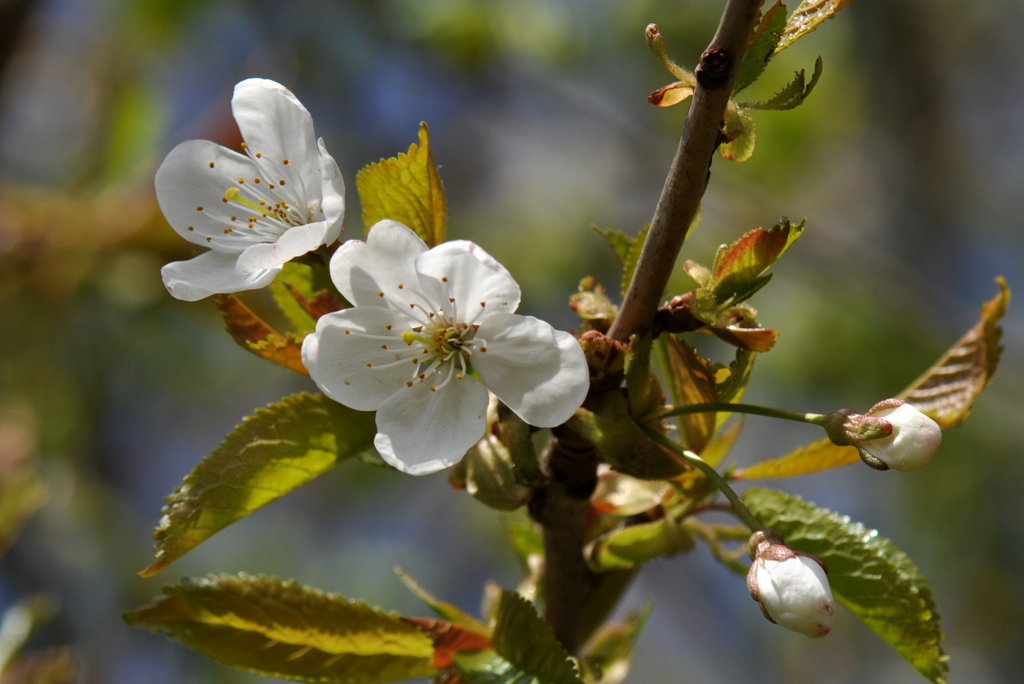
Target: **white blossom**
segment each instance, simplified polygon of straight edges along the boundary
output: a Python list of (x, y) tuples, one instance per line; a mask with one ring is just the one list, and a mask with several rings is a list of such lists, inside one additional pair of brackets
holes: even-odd
[(287, 88), (267, 79), (246, 79), (235, 86), (231, 107), (244, 141), (244, 155), (207, 140), (190, 140), (177, 145), (168, 155), (156, 173), (155, 183), (158, 202), (168, 222), (184, 239), (210, 250), (189, 260), (169, 263), (162, 270), (163, 282), (172, 296), (192, 302), (215, 293), (230, 293), (268, 286), (287, 261), (338, 239), (345, 210), (344, 184), (338, 166), (314, 135), (311, 114)]
[(455, 464), (484, 435), (489, 389), (525, 422), (538, 427), (554, 427), (568, 420), (582, 403), (590, 387), (586, 359), (575, 337), (535, 318), (514, 314), (520, 302), (520, 288), (506, 269), (476, 244), (466, 241), (446, 242), (431, 249), (408, 227), (386, 219), (371, 227), (366, 241), (348, 241), (337, 250), (330, 264), (332, 280), (354, 307), (320, 317), (315, 332), (306, 337), (302, 351), (303, 361), (320, 390), (335, 400), (357, 410), (376, 410), (376, 448), (387, 462), (409, 474), (427, 474)]
[(790, 555), (783, 560), (772, 560), (771, 554), (759, 555), (754, 561), (751, 573), (754, 577), (751, 592), (771, 620), (784, 627), (801, 633), (813, 638), (825, 636), (830, 632), (834, 613), (834, 600), (824, 570), (816, 560), (790, 551)]
[(884, 408), (869, 410), (864, 416), (872, 418), (883, 419), (892, 425), (892, 433), (887, 437), (862, 442), (859, 447), (884, 463), (891, 469), (902, 471), (909, 471), (922, 467), (932, 459), (941, 443), (942, 439), (941, 429), (935, 421), (908, 403), (903, 402), (894, 407), (890, 405), (900, 400), (883, 401)]

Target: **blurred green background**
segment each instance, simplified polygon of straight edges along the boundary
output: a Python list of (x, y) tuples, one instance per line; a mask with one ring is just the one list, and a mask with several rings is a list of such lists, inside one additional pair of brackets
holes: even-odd
[[(78, 682), (92, 684), (249, 683), (267, 680), (225, 668), (155, 634), (125, 626), (119, 617), (183, 575), (243, 571), (281, 575), (410, 614), (426, 613), (389, 572), (397, 563), (439, 596), (475, 612), (485, 579), (513, 587), (518, 574), (498, 515), (448, 487), (443, 474), (416, 479), (351, 463), (221, 533), (158, 577), (143, 581), (162, 498), (245, 414), (311, 383), (244, 352), (225, 334), (213, 301), (186, 305), (164, 294), (159, 266), (192, 253), (160, 217), (152, 187), (153, 172), (171, 146), (188, 138), (237, 139), (228, 104), (233, 83), (254, 75), (284, 82), (305, 103), (349, 184), (346, 238), (363, 236), (353, 177), (361, 166), (406, 149), (425, 119), (449, 197), (451, 237), (475, 239), (512, 271), (524, 289), (523, 310), (567, 329), (577, 324), (565, 303), (581, 276), (594, 275), (616, 293), (616, 262), (591, 225), (634, 232), (649, 220), (681, 128), (684, 108), (655, 109), (646, 94), (671, 80), (647, 51), (643, 27), (657, 22), (676, 61), (692, 66), (711, 37), (723, 3), (706, 0), (215, 0), (6, 0), (0, 6), (0, 474), (9, 483), (31, 468), (46, 486), (45, 500), (0, 561), (0, 610), (41, 591), (58, 601), (57, 613), (32, 639), (30, 650), (69, 644), (80, 667)], [(793, 112), (756, 114), (758, 150), (744, 165), (716, 160), (700, 226), (682, 256), (709, 263), (718, 245), (781, 216), (808, 217), (808, 232), (777, 266), (774, 281), (753, 300), (763, 323), (782, 332), (777, 348), (761, 358), (748, 400), (802, 410), (863, 409), (903, 388), (973, 324), (999, 273), (1020, 288), (1024, 253), (1024, 7), (1017, 1), (859, 0), (774, 61), (753, 95), (769, 95), (822, 54), (825, 76), (806, 104)], [(965, 425), (950, 431), (934, 464), (916, 474), (878, 473), (859, 466), (772, 483), (879, 529), (916, 560), (936, 591), (955, 683), (1018, 682), (1024, 667), (1024, 462), (1019, 444), (1024, 318), (1010, 306), (1002, 367)], [(841, 608), (831, 636), (814, 642), (766, 623), (742, 583), (700, 549), (646, 566), (623, 605), (656, 604), (637, 654), (631, 682), (918, 682), (914, 670)], [(819, 434), (752, 417), (732, 459), (740, 465), (781, 454)], [(256, 309), (269, 304), (259, 293), (245, 297)]]

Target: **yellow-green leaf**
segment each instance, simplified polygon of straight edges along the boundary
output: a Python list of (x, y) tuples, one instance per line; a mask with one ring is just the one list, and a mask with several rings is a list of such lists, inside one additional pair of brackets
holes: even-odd
[[(1002, 349), (1000, 343), (1002, 331), (998, 323), (1005, 314), (1010, 298), (1010, 291), (1004, 279), (998, 278), (1000, 294), (982, 305), (981, 319), (924, 374), (898, 395), (934, 419), (944, 429), (958, 424), (966, 418), (977, 395), (988, 385), (996, 369)], [(822, 439), (782, 456), (766, 460), (736, 472), (734, 476), (744, 479), (787, 477), (818, 472), (859, 462), (859, 454), (856, 448), (848, 446), (836, 446), (827, 439)]]
[(428, 676), (438, 671), (432, 664), (434, 646), (431, 637), (399, 616), (343, 597), (274, 578), (243, 575), (213, 575), (198, 579), (184, 579), (180, 584), (163, 588), (165, 593), (152, 604), (130, 611), (123, 616), (129, 624), (160, 632), (226, 665), (267, 675), (301, 681), (346, 684), (377, 684)]
[(948, 671), (947, 658), (941, 646), (942, 634), (931, 588), (914, 563), (889, 540), (846, 517), (778, 491), (756, 488), (745, 491), (743, 500), (762, 524), (779, 532), (789, 547), (818, 556), (829, 568), (828, 580), (835, 598), (891, 646), (928, 680), (936, 684), (946, 684)]
[(944, 429), (961, 423), (968, 415), (974, 399), (990, 382), (998, 364), (1002, 350), (1001, 342), (1002, 330), (998, 323), (1006, 312), (1010, 299), (1010, 291), (1005, 280), (997, 278), (1000, 292), (991, 300), (982, 305), (981, 319), (927, 371), (898, 396), (904, 399), (935, 420)]
[(362, 218), (367, 229), (380, 220), (391, 219), (404, 224), (415, 232), (431, 247), (446, 241), (447, 203), (443, 185), (429, 145), (428, 127), (424, 121), (419, 128), (419, 144), (412, 144), (407, 153), (400, 153), (395, 157), (370, 164), (357, 173), (356, 184), (362, 208)]
[(831, 18), (844, 6), (853, 0), (804, 0), (788, 18), (780, 40), (773, 52), (777, 53), (790, 46), (805, 35), (813, 31), (824, 21)]
[(156, 561), (139, 574), (153, 576), (221, 529), (314, 479), (344, 461), (371, 447), (376, 430), (374, 413), (350, 409), (324, 396), (301, 393), (288, 397), (249, 416), (208, 456), (187, 476), (177, 490), (166, 498), (161, 521), (154, 533)]
[(752, 155), (755, 147), (756, 137), (754, 121), (750, 116), (734, 103), (730, 101), (729, 106), (726, 111), (724, 133), (727, 141), (718, 146), (717, 151), (722, 157), (731, 161), (741, 162), (748, 160)]
[(835, 445), (827, 439), (821, 439), (782, 456), (761, 461), (747, 468), (737, 470), (734, 474), (734, 478), (749, 480), (754, 479), (790, 477), (817, 472), (848, 465), (860, 461), (856, 447)]
[[(717, 401), (717, 391), (715, 374), (708, 362), (697, 354), (696, 350), (672, 335), (662, 335), (657, 343), (663, 345), (666, 353), (669, 391), (676, 406), (710, 403)], [(714, 431), (716, 423), (716, 414), (712, 412), (682, 414), (677, 419), (686, 447), (692, 451), (699, 453), (703, 450)]]
[(588, 562), (592, 570), (599, 573), (632, 568), (666, 554), (670, 555), (689, 551), (694, 545), (693, 535), (669, 518), (662, 518), (655, 521), (631, 525), (621, 529), (613, 530), (601, 536), (589, 545), (587, 551)]

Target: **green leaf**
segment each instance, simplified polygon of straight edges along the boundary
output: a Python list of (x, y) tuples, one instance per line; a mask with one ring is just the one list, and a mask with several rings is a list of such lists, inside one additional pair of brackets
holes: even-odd
[(213, 575), (198, 579), (184, 579), (180, 584), (164, 588), (164, 594), (153, 603), (124, 614), (129, 624), (165, 633), (171, 638), (229, 666), (266, 675), (303, 681), (345, 684), (375, 684), (432, 675), (438, 670), (432, 664), (434, 647), (430, 637), (394, 613), (385, 612), (340, 596), (274, 578), (243, 575)]
[(631, 282), (651, 224), (646, 224), (638, 233), (632, 241), (629, 252), (624, 261), (621, 282), (621, 291), (620, 296), (624, 298)]
[(803, 234), (806, 218), (794, 226), (786, 218), (769, 229), (757, 228), (747, 233), (735, 242), (718, 250), (712, 269), (713, 281), (712, 289), (719, 304), (736, 304), (750, 296), (764, 283), (761, 279), (762, 274)]
[(587, 553), (588, 563), (594, 572), (603, 573), (615, 570), (628, 569), (665, 555), (672, 555), (689, 551), (694, 545), (693, 535), (669, 518), (662, 518), (655, 521), (630, 525), (621, 529), (614, 530), (601, 536), (588, 546)]
[(515, 592), (504, 590), (499, 601), (496, 623), (493, 634), (494, 651), (516, 667), (546, 684), (581, 684), (574, 665), (568, 654), (556, 638), (550, 627), (537, 613), (534, 605)]
[[(742, 399), (750, 380), (757, 355), (745, 349), (737, 349), (735, 357), (727, 368), (722, 364), (715, 365), (715, 380), (717, 388), (717, 401), (728, 403), (737, 403)], [(733, 414), (727, 413), (717, 413), (715, 427), (716, 432), (729, 418)]]
[(724, 128), (725, 140), (716, 150), (722, 157), (731, 161), (744, 162), (752, 156), (755, 146), (756, 138), (754, 121), (743, 109), (731, 101), (726, 111)]
[(582, 660), (584, 672), (584, 680), (590, 684), (622, 684), (628, 675), (633, 654), (639, 636), (652, 610), (652, 605), (648, 604), (639, 612), (631, 611), (625, 622), (605, 625), (593, 638)]
[(789, 547), (815, 555), (827, 564), (829, 583), (836, 598), (901, 655), (929, 681), (944, 684), (947, 679), (947, 658), (940, 644), (943, 637), (931, 589), (914, 563), (889, 540), (846, 517), (777, 491), (764, 489), (749, 489), (744, 494), (744, 502), (764, 525), (780, 532)]
[(775, 110), (779, 111), (792, 109), (802, 104), (814, 89), (821, 75), (823, 66), (820, 55), (816, 60), (813, 74), (809, 83), (805, 83), (805, 71), (802, 69), (796, 72), (794, 79), (773, 97), (766, 101), (750, 103), (748, 102), (742, 103), (738, 106), (748, 109), (761, 110)]
[(611, 228), (606, 229), (595, 226), (591, 227), (606, 240), (617, 256), (621, 263), (625, 263), (627, 259), (633, 243), (634, 239), (615, 229)]
[(161, 521), (154, 533), (156, 561), (140, 574), (145, 577), (155, 574), (223, 528), (321, 475), (346, 460), (371, 447), (376, 430), (374, 413), (350, 409), (324, 396), (301, 393), (288, 397), (249, 416), (208, 456), (185, 478), (182, 485), (166, 498)]
[(804, 0), (788, 18), (780, 40), (775, 49), (776, 54), (790, 46), (805, 35), (813, 31), (824, 21), (831, 18), (844, 6), (853, 0)]
[(733, 88), (733, 96), (755, 82), (763, 72), (774, 53), (775, 48), (780, 39), (786, 23), (786, 6), (779, 0), (763, 14), (748, 43), (747, 50), (737, 72)]
[(269, 287), (274, 300), (278, 307), (291, 323), (297, 333), (303, 334), (313, 332), (316, 325), (316, 320), (300, 302), (297, 298), (296, 294), (308, 300), (314, 299), (317, 295), (313, 282), (313, 269), (308, 265), (293, 261), (285, 263), (282, 270)]
[(497, 654), (492, 649), (473, 653), (457, 653), (454, 658), (455, 665), (460, 678), (456, 680), (456, 684), (550, 684), (549, 682), (525, 672)]
[(1000, 344), (1002, 332), (999, 322), (1005, 314), (1010, 300), (1010, 291), (1005, 280), (1000, 277), (997, 281), (1000, 291), (995, 298), (983, 304), (980, 320), (929, 369), (898, 396), (904, 399), (935, 420), (943, 429), (959, 424), (969, 415), (974, 399), (989, 384), (996, 369), (1003, 349)]
[(357, 173), (356, 184), (362, 208), (363, 222), (368, 229), (380, 220), (391, 219), (404, 224), (413, 230), (431, 247), (446, 241), (447, 205), (445, 193), (429, 144), (427, 123), (420, 123), (419, 144), (412, 144), (407, 153), (401, 153), (394, 157), (369, 164)]
[(570, 308), (582, 319), (587, 320), (610, 321), (614, 319), (617, 314), (617, 308), (610, 300), (602, 289), (593, 289), (589, 290), (579, 290), (570, 296)]

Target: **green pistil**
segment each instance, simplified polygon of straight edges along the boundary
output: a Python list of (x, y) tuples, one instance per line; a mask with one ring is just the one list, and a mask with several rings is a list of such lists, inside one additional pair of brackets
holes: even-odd
[(240, 196), (241, 190), (238, 186), (229, 188), (225, 193), (224, 199), (235, 202), (245, 207), (262, 215), (263, 217), (272, 218), (281, 222), (285, 221), (270, 207), (262, 206), (250, 200)]

